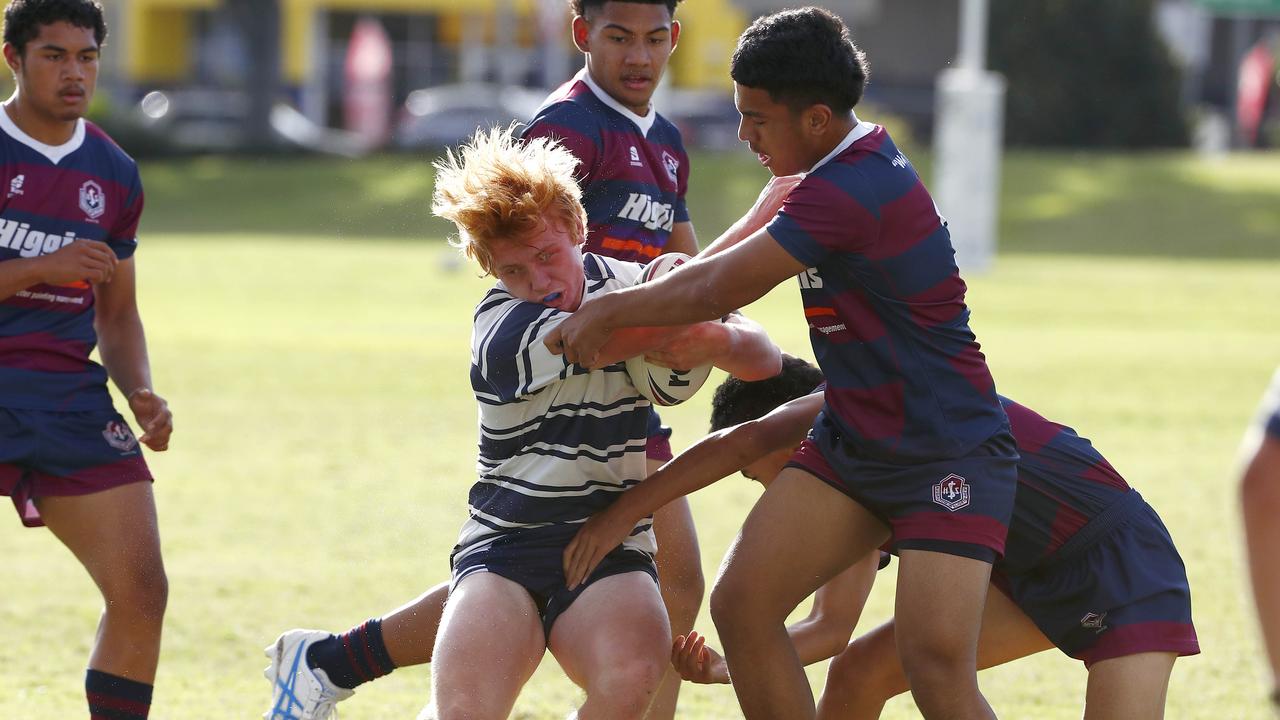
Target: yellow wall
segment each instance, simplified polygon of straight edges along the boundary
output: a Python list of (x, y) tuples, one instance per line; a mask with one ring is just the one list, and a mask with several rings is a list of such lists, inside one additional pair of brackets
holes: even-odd
[[(221, 0), (129, 0), (123, 9), (129, 32), (125, 50), (125, 73), (135, 82), (177, 82), (190, 74), (191, 11), (214, 9)], [(728, 0), (690, 0), (680, 4), (676, 16), (684, 24), (680, 45), (671, 61), (672, 81), (682, 87), (731, 88), (727, 67), (736, 38), (746, 24), (746, 17)], [(458, 11), (459, 0), (281, 0), (282, 19), (282, 67), (285, 83), (301, 84), (312, 69), (313, 20), (319, 10), (440, 14), (442, 41), (458, 42), (461, 23), (469, 21)], [(512, 8), (522, 16), (518, 24), (522, 44), (533, 42), (535, 0), (508, 0)], [(466, 0), (470, 16), (490, 18), (501, 0)]]
[(681, 87), (733, 89), (728, 72), (729, 62), (738, 36), (747, 25), (746, 16), (727, 0), (687, 0), (678, 6), (676, 17), (682, 24), (682, 33), (679, 45), (671, 60), (672, 80)]
[(129, 40), (125, 42), (124, 70), (134, 82), (178, 81), (190, 74), (189, 50), (191, 41), (190, 12), (194, 10), (214, 8), (219, 0), (134, 0), (125, 6), (124, 14)]

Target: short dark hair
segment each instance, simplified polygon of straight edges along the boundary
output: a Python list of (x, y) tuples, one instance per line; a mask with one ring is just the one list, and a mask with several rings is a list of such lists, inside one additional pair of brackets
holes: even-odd
[(758, 381), (747, 382), (731, 376), (716, 389), (712, 399), (711, 428), (713, 432), (764, 416), (784, 403), (810, 394), (825, 381), (821, 370), (803, 359), (784, 354), (781, 372), (773, 377)]
[(588, 10), (601, 7), (607, 2), (628, 2), (642, 4), (658, 4), (666, 6), (671, 16), (674, 16), (676, 7), (681, 0), (569, 0), (569, 5), (572, 12), (575, 16), (586, 16)]
[(4, 12), (4, 42), (11, 44), (22, 54), (27, 44), (39, 35), (41, 26), (64, 21), (76, 27), (93, 30), (97, 45), (101, 48), (108, 34), (102, 8), (97, 0), (12, 0)]
[(848, 112), (860, 101), (869, 76), (869, 67), (864, 53), (852, 41), (847, 27), (839, 17), (823, 8), (806, 7), (758, 17), (741, 35), (731, 60), (730, 73), (733, 80), (743, 86), (767, 90), (773, 101), (787, 105), (796, 112), (816, 104), (825, 104), (837, 113)]

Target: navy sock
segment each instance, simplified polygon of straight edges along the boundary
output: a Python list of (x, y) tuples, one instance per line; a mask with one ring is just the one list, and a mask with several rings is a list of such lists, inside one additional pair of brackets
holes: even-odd
[(85, 689), (91, 720), (144, 720), (148, 717), (154, 686), (88, 668), (85, 680)]
[(351, 689), (392, 672), (395, 668), (384, 643), (380, 619), (371, 619), (345, 633), (314, 644), (307, 650), (307, 662), (310, 667), (324, 670), (329, 680), (339, 687)]

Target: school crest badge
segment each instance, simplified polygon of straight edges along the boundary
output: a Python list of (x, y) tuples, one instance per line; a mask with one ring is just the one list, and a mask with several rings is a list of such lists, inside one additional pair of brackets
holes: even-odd
[(105, 195), (101, 187), (96, 181), (88, 180), (81, 187), (79, 191), (79, 206), (89, 219), (96, 219), (102, 216), (106, 210), (106, 202)]
[(662, 162), (669, 178), (673, 183), (677, 183), (678, 179), (679, 161), (672, 155), (668, 152), (664, 150), (662, 153)]
[(113, 420), (108, 422), (102, 434), (107, 443), (113, 448), (124, 453), (130, 452), (137, 447), (138, 441), (126, 423)]
[(948, 475), (932, 487), (933, 501), (949, 511), (953, 512), (967, 506), (970, 501), (970, 487), (963, 477), (953, 474)]

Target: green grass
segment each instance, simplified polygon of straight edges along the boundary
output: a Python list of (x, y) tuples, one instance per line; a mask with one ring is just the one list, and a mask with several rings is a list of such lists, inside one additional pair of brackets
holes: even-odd
[[(243, 164), (212, 160), (148, 167), (149, 207), (139, 265), (142, 304), (158, 387), (174, 407), (178, 427), (170, 453), (152, 456), (171, 593), (154, 718), (189, 720), (257, 717), (266, 708), (260, 649), (282, 630), (297, 626), (342, 629), (396, 606), (447, 575), (447, 555), (466, 513), (466, 492), (474, 473), (475, 411), (466, 380), (470, 310), (487, 284), (438, 242), (403, 241), (442, 234), (424, 219), (430, 189), (421, 162), (385, 159), (349, 165), (311, 160), (263, 163), (264, 176), (246, 174)], [(1208, 260), (1191, 251), (1205, 225), (1248, 222), (1223, 209), (1275, 191), (1274, 171), (1245, 176), (1235, 170), (1279, 158), (1234, 158), (1207, 170), (1173, 157), (1014, 156), (1006, 167), (1006, 181), (1025, 174), (1016, 197), (1063, 196), (1063, 216), (1017, 205), (1004, 211), (1005, 252), (989, 275), (970, 278), (974, 324), (1003, 392), (1085, 432), (1162, 514), (1188, 564), (1203, 655), (1176, 664), (1168, 714), (1175, 718), (1265, 718), (1263, 664), (1243, 577), (1234, 483), (1234, 447), (1280, 355), (1280, 265), (1273, 235), (1250, 235), (1236, 259)], [(78, 564), (43, 530), (22, 530), (13, 518), (0, 533), (8, 562), (0, 606), (0, 718), (51, 720), (83, 716), (82, 671), (100, 604)], [(1082, 225), (1104, 234), (1127, 205), (1118, 197), (1097, 198), (1068, 180), (1085, 163), (1099, 163), (1139, 210), (1155, 190), (1132, 186), (1133, 178), (1167, 179), (1169, 167), (1185, 166), (1167, 190), (1177, 205), (1181, 183), (1222, 194), (1200, 217), (1169, 224), (1160, 239), (1175, 257), (1155, 257), (1156, 243), (1143, 234), (1141, 250), (1115, 254), (1063, 244)], [(981, 676), (984, 689), (1002, 717), (1079, 718), (1085, 673), (1081, 665), (1050, 651)], [(708, 580), (758, 490), (734, 477), (693, 497)], [(342, 708), (346, 720), (412, 717), (428, 698), (429, 668), (412, 668), (368, 686)], [(520, 698), (516, 718), (564, 718), (579, 694), (548, 660)], [(794, 289), (788, 285), (748, 310), (791, 352), (810, 355)], [(680, 717), (701, 720), (740, 717), (729, 688), (689, 686)], [(708, 393), (667, 412), (679, 448), (694, 440), (706, 425)], [(721, 218), (751, 199), (759, 178), (742, 169), (719, 179)], [(862, 629), (891, 613), (893, 581), (887, 574), (873, 594)], [(909, 699), (897, 699), (885, 717), (916, 717)], [(1024, 235), (1031, 227), (1058, 240), (1041, 248)], [(706, 159), (707, 171), (736, 167), (734, 162)], [(1255, 208), (1261, 218), (1277, 212), (1274, 199)]]
[[(999, 233), (1002, 252), (1218, 258), (1280, 258), (1280, 153), (1237, 155), (1207, 161), (1190, 153), (1109, 154), (1012, 152), (1004, 159)], [(453, 228), (429, 215), (432, 170), (429, 156), (403, 155), (349, 163), (317, 158), (234, 159), (211, 157), (146, 165), (143, 169), (148, 196), (143, 233), (176, 233), (214, 237), (245, 232), (297, 237), (334, 236), (354, 241), (376, 236), (412, 240), (446, 236)], [(713, 154), (694, 154), (688, 204), (704, 245), (737, 219), (767, 178), (767, 172), (747, 153)], [(912, 157), (926, 181), (931, 176), (930, 157), (921, 152)]]

